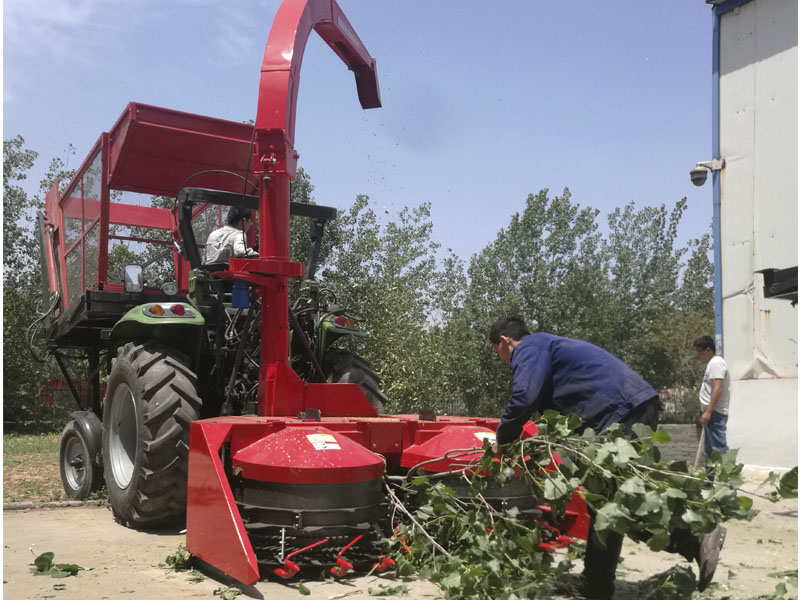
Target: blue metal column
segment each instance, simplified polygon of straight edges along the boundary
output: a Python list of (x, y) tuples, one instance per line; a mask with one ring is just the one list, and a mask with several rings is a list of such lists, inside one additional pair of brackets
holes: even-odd
[[(716, 353), (723, 356), (723, 315), (722, 292), (722, 259), (721, 236), (721, 190), (720, 171), (712, 170), (713, 196), (713, 219), (712, 223), (713, 233), (714, 259), (714, 301)], [(712, 43), (712, 158), (720, 158), (720, 153), (720, 30), (721, 12), (718, 7), (714, 7), (714, 19)]]

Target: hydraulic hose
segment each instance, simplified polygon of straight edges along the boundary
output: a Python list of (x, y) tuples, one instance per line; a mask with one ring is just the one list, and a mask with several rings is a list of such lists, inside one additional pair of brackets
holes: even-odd
[(26, 341), (32, 356), (37, 362), (42, 363), (46, 361), (49, 352), (46, 352), (44, 356), (39, 356), (34, 349), (33, 340), (41, 324), (54, 310), (58, 304), (60, 299), (59, 293), (55, 291), (50, 307), (35, 320), (31, 324), (26, 331)]

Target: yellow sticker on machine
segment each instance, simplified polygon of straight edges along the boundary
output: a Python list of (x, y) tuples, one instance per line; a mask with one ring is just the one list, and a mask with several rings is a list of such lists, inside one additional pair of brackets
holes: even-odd
[(330, 434), (308, 434), (306, 437), (316, 450), (340, 450), (341, 447), (335, 437)]
[(494, 442), (496, 438), (496, 434), (493, 432), (475, 432), (474, 435), (482, 444), (484, 439), (488, 439), (490, 442)]

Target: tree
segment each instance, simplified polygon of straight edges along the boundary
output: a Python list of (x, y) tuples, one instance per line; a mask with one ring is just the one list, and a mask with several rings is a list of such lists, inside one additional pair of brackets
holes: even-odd
[(621, 357), (657, 389), (685, 387), (696, 377), (697, 365), (691, 362), (690, 341), (713, 320), (710, 290), (709, 236), (690, 242), (691, 257), (684, 261), (688, 249), (676, 247), (677, 229), (686, 204), (683, 198), (668, 212), (665, 206), (636, 209), (632, 202), (609, 215), (609, 234), (603, 238), (596, 225), (598, 211), (575, 204), (568, 190), (550, 199), (547, 189), (527, 198), (523, 214), (515, 214), (493, 242), (471, 258), (468, 271), (469, 283), (462, 309), (456, 310), (448, 324), (450, 335), (459, 341), (450, 343), (462, 349), (458, 358), (462, 373), (448, 382), (448, 389), (458, 389), (471, 414), (497, 414), (507, 400), (510, 391), (508, 369), (496, 359), (486, 338), (490, 325), (498, 317), (511, 314), (523, 317), (533, 329), (587, 340)]
[(521, 316), (537, 328), (561, 335), (589, 338), (596, 327), (593, 308), (603, 290), (602, 260), (596, 255), (600, 238), (595, 221), (598, 211), (573, 204), (569, 190), (565, 189), (561, 196), (550, 198), (547, 189), (527, 197), (523, 212), (512, 216), (510, 224), (499, 232), (496, 239), (471, 259), (468, 271), (469, 283), (462, 311), (455, 315), (451, 326), (460, 339), (458, 346), (463, 348), (462, 364), (464, 368), (461, 377), (451, 383), (459, 389), (471, 414), (486, 413), (494, 415), (508, 398), (508, 369), (495, 358), (487, 340), (489, 327), (496, 318), (510, 314)]
[(33, 244), (33, 238), (29, 227), (25, 225), (30, 222), (30, 214), (33, 204), (22, 187), (16, 184), (27, 179), (27, 172), (33, 165), (38, 155), (35, 151), (24, 148), (24, 139), (19, 135), (14, 138), (3, 142), (4, 152), (3, 234), (4, 285), (12, 284), (26, 272), (32, 269), (31, 261), (32, 257), (29, 251)]
[(368, 197), (359, 195), (349, 211), (339, 217), (336, 244), (321, 270), (323, 280), (335, 290), (341, 303), (363, 318), (368, 338), (353, 341), (354, 347), (370, 361), (383, 378), (384, 391), (394, 403), (388, 408), (394, 412), (415, 410), (429, 406), (432, 397), (441, 395), (445, 382), (440, 368), (443, 338), (438, 335), (435, 323), (445, 318), (451, 310), (446, 298), (457, 286), (453, 279), (460, 276), (458, 260), (451, 255), (441, 261), (436, 257), (440, 246), (432, 240), (433, 226), (430, 219), (430, 203), (424, 203), (414, 209), (404, 208), (395, 219), (383, 224), (369, 205)]
[(54, 377), (54, 366), (36, 362), (29, 350), (27, 335), (31, 326), (40, 314), (43, 303), (41, 281), (42, 274), (38, 240), (34, 236), (33, 219), (36, 211), (44, 207), (44, 195), (56, 179), (66, 184), (73, 174), (65, 169), (62, 159), (53, 159), (35, 197), (30, 197), (18, 183), (25, 180), (38, 155), (34, 150), (26, 149), (23, 137), (17, 136), (4, 142), (3, 289), (3, 353), (4, 375), (3, 402), (6, 421), (33, 421), (39, 413), (41, 402), (41, 385), (43, 377)]

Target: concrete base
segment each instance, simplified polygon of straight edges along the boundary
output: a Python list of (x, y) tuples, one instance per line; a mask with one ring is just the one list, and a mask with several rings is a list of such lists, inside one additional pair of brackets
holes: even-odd
[(776, 470), (790, 468), (798, 464), (798, 397), (797, 378), (792, 379), (775, 379), (741, 380), (731, 382), (731, 400), (727, 433), (728, 447), (739, 449), (737, 461), (746, 465), (767, 470), (773, 466)]

